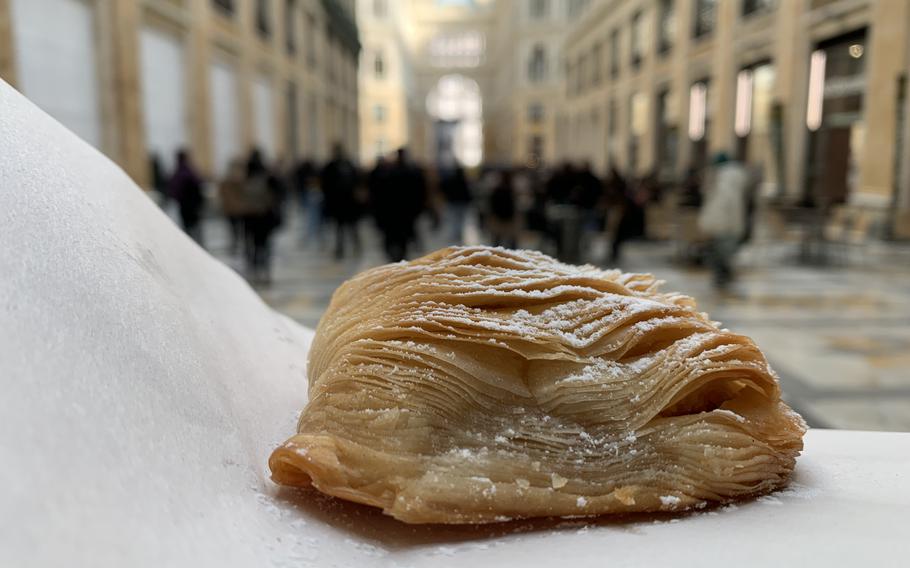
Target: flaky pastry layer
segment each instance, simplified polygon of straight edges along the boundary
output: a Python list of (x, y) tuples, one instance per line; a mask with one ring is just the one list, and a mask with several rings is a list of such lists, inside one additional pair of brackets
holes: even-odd
[(376, 507), (408, 523), (481, 523), (540, 516), (582, 516), (629, 512), (676, 511), (765, 493), (785, 484), (801, 449), (805, 423), (781, 401), (778, 380), (751, 339), (719, 328), (684, 295), (660, 292), (653, 276), (563, 264), (541, 253), (479, 247), (446, 248), (412, 262), (387, 265), (364, 272), (340, 286), (319, 325), (310, 353), (309, 402), (299, 418), (298, 433), (273, 452), (269, 462), (274, 481), (285, 485), (312, 486), (324, 493)]

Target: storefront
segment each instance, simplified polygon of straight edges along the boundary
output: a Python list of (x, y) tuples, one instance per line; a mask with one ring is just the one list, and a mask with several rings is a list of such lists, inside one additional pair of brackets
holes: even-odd
[(184, 49), (178, 35), (147, 25), (140, 32), (140, 62), (144, 133), (148, 156), (156, 156), (165, 172), (174, 171), (176, 150), (188, 145), (186, 107), (187, 93)]
[(213, 163), (213, 171), (215, 175), (224, 175), (227, 171), (229, 163), (233, 159), (242, 157), (241, 132), (240, 126), (239, 83), (235, 66), (226, 59), (217, 58), (211, 63), (210, 71), (211, 119), (211, 136)]
[(866, 126), (863, 118), (866, 62), (866, 29), (818, 43), (812, 53), (810, 61), (806, 124), (809, 130), (809, 147), (806, 185), (803, 200), (805, 204), (826, 207), (833, 204), (844, 203), (856, 188), (858, 173), (858, 160), (861, 156)]
[(11, 4), (19, 90), (33, 102), (87, 142), (99, 149), (103, 146), (103, 133), (100, 95), (98, 86), (100, 78), (96, 45), (96, 8), (94, 4), (77, 0), (13, 0)]
[(767, 60), (745, 66), (738, 73), (736, 83), (734, 130), (737, 138), (736, 157), (760, 173), (764, 194), (771, 195), (776, 193), (779, 166), (777, 162), (780, 153), (775, 146), (774, 131), (773, 101), (776, 75), (775, 66)]

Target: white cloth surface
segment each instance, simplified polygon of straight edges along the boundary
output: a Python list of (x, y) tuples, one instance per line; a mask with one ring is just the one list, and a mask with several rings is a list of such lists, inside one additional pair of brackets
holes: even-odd
[(909, 554), (905, 514), (910, 510), (910, 434), (810, 431), (790, 489), (754, 501), (686, 516), (600, 521), (521, 522), (487, 527), (409, 527), (369, 509), (303, 492), (279, 489), (268, 480), (266, 461), (271, 450), (293, 432), (297, 414), (305, 402), (305, 357), (312, 333), (270, 310), (241, 279), (186, 238), (117, 167), (0, 81), (0, 534), (0, 566), (56, 566), (454, 566), (798, 566), (902, 565)]

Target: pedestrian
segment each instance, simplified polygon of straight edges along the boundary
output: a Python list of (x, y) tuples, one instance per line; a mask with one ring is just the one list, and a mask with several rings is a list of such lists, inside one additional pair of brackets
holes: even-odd
[(380, 156), (367, 177), (367, 185), (370, 207), (376, 225), (383, 237), (383, 246), (387, 259), (393, 263), (404, 259), (406, 254), (407, 242), (409, 235), (407, 225), (409, 217), (401, 188), (396, 187), (392, 179), (392, 166), (386, 161), (384, 157)]
[(232, 159), (229, 165), (227, 175), (219, 182), (218, 190), (221, 208), (227, 222), (230, 236), (230, 254), (237, 254), (244, 242), (244, 218), (248, 212), (245, 193), (246, 169), (241, 159)]
[(611, 195), (618, 218), (611, 240), (611, 253), (610, 260), (613, 265), (621, 261), (623, 245), (629, 240), (643, 236), (645, 232), (645, 205), (647, 198), (640, 189), (638, 183), (629, 185), (617, 168), (612, 167), (607, 184), (608, 190)]
[(197, 173), (192, 163), (191, 156), (187, 150), (181, 148), (176, 155), (177, 166), (168, 186), (168, 194), (178, 203), (182, 229), (202, 247), (203, 241), (200, 222), (204, 199), (202, 191), (202, 179)]
[(425, 179), (421, 171), (409, 161), (406, 148), (397, 150), (395, 163), (388, 167), (381, 161), (370, 175), (370, 190), (373, 212), (378, 226), (384, 237), (384, 247), (388, 261), (397, 262), (407, 258), (409, 244), (415, 240), (415, 224), (418, 217), (425, 207), (426, 197)]
[(603, 198), (604, 189), (601, 180), (593, 173), (590, 161), (585, 161), (576, 176), (573, 190), (572, 203), (578, 206), (583, 232), (598, 232), (602, 230), (603, 214), (600, 208)]
[(159, 205), (166, 208), (169, 196), (167, 191), (168, 189), (168, 180), (160, 155), (156, 152), (152, 152), (149, 159), (149, 163), (151, 178), (151, 187), (155, 192)]
[(709, 239), (708, 260), (711, 266), (714, 286), (721, 291), (726, 290), (733, 280), (732, 260), (746, 231), (747, 201), (747, 193), (750, 182), (750, 176), (746, 167), (738, 161), (732, 160), (724, 153), (720, 153), (714, 159), (712, 164), (714, 168), (713, 182), (704, 198), (704, 202), (699, 214), (698, 222), (699, 228)]
[(322, 240), (322, 193), (319, 186), (318, 171), (314, 163), (308, 159), (300, 162), (297, 166), (294, 173), (294, 183), (301, 220), (301, 231), (300, 236), (302, 244), (306, 245), (314, 241), (321, 244)]
[(360, 215), (359, 204), (356, 195), (358, 180), (358, 172), (346, 155), (344, 149), (340, 143), (335, 143), (333, 146), (332, 159), (323, 167), (320, 178), (324, 201), (324, 212), (326, 217), (334, 220), (336, 231), (335, 249), (334, 253), (336, 260), (344, 257), (346, 234), (350, 240), (356, 255), (360, 250), (360, 243), (356, 225)]
[(494, 246), (503, 246), (507, 248), (517, 248), (516, 205), (514, 188), (511, 171), (506, 169), (501, 172), (499, 181), (490, 195), (490, 203), (489, 207), (490, 217), (489, 227)]
[(247, 163), (246, 181), (244, 185), (247, 210), (244, 222), (244, 230), (246, 237), (246, 267), (248, 276), (255, 284), (271, 284), (271, 237), (276, 228), (281, 224), (280, 208), (281, 192), (277, 178), (267, 168), (259, 150), (253, 149)]
[(465, 222), (472, 198), (471, 193), (463, 167), (456, 163), (453, 169), (441, 175), (440, 188), (446, 203), (447, 220), (449, 227), (449, 241), (453, 244), (460, 245), (463, 241), (462, 236)]
[(681, 192), (679, 205), (683, 207), (700, 207), (702, 203), (702, 190), (701, 192), (702, 181), (699, 170), (695, 166), (690, 166), (686, 171), (685, 175), (681, 184)]

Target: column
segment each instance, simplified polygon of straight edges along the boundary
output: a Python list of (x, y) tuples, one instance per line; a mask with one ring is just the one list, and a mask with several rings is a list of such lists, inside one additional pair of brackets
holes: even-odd
[(866, 82), (864, 108), (865, 137), (862, 153), (858, 158), (860, 169), (857, 191), (850, 198), (858, 204), (886, 208), (891, 202), (891, 194), (894, 189), (897, 94), (898, 78), (906, 68), (905, 51), (901, 49), (906, 43), (908, 3), (904, 2), (877, 2), (872, 5), (872, 19), (866, 47)]
[(733, 127), (735, 98), (736, 76), (733, 45), (739, 7), (739, 2), (718, 1), (716, 11), (716, 24), (713, 41), (713, 76), (710, 88), (715, 101), (715, 107), (712, 115), (711, 130), (709, 137), (709, 152), (713, 154), (720, 151), (724, 151), (731, 155), (733, 154), (735, 138)]
[(110, 32), (112, 37), (111, 46), (113, 117), (116, 128), (116, 144), (110, 148), (111, 154), (126, 172), (141, 186), (146, 186), (150, 175), (145, 143), (141, 101), (139, 66), (139, 36), (140, 2), (112, 1), (109, 5), (112, 26)]
[(11, 0), (0, 0), (0, 77), (15, 88), (16, 86), (16, 76), (13, 35), (12, 27)]
[(191, 25), (189, 27), (188, 45), (189, 49), (189, 109), (189, 138), (198, 167), (211, 175), (214, 171), (214, 155), (211, 137), (212, 127), (211, 123), (210, 70), (211, 61), (210, 32), (212, 13), (210, 0), (191, 0), (189, 8)]

